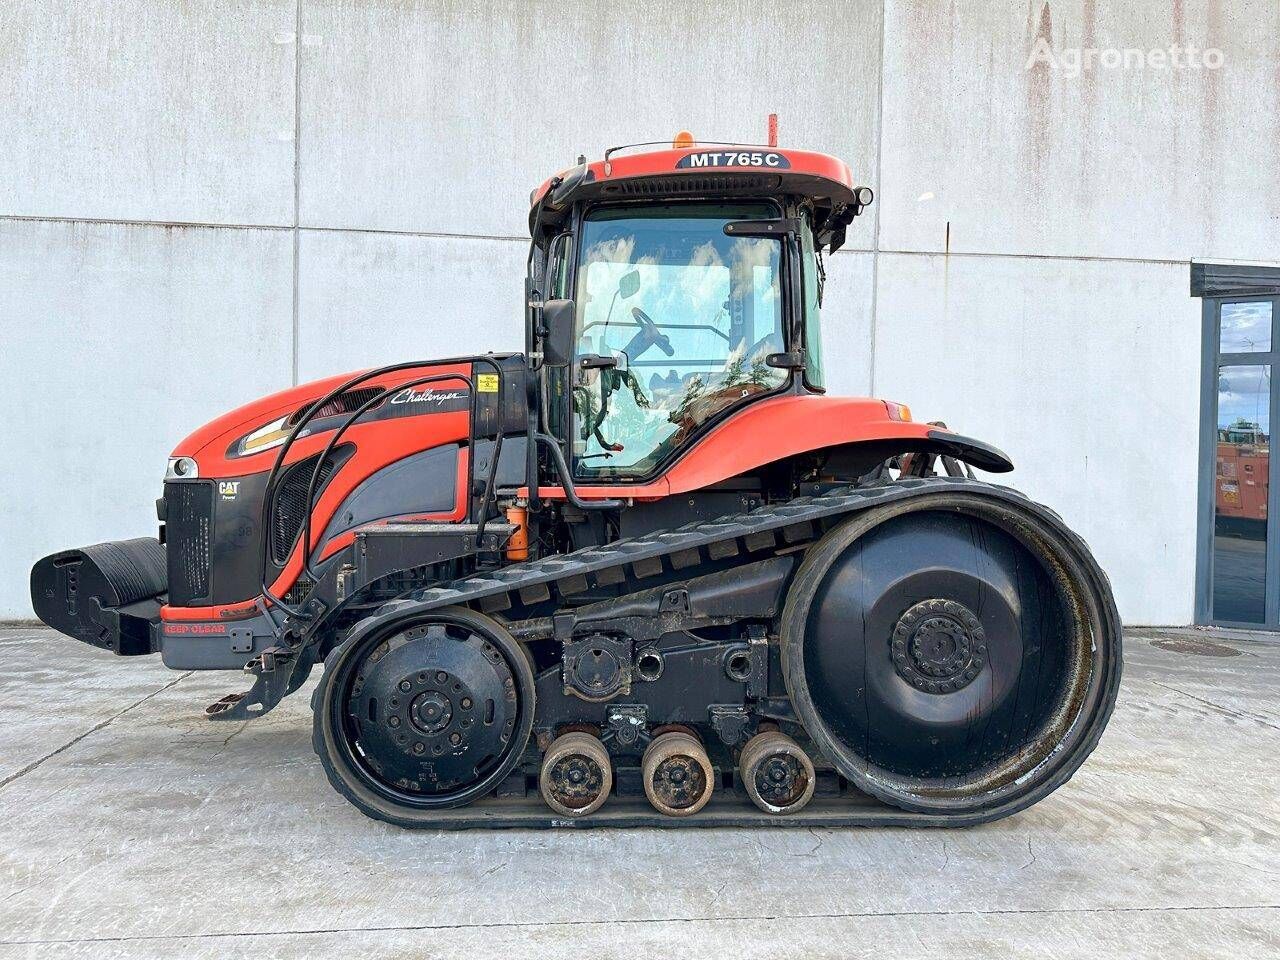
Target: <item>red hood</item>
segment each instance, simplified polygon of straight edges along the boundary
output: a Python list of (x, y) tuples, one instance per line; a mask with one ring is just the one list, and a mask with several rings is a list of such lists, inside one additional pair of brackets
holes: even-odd
[[(279, 451), (275, 448), (247, 456), (229, 457), (228, 451), (236, 441), (255, 430), (304, 407), (366, 371), (355, 371), (299, 385), (266, 396), (228, 412), (196, 430), (177, 445), (171, 455), (175, 457), (190, 457), (196, 460), (200, 477), (213, 478), (241, 476), (270, 470)], [(383, 388), (420, 379), (427, 374), (427, 366), (432, 374), (456, 373), (462, 376), (470, 376), (470, 365), (453, 363), (439, 366), (426, 362), (419, 366), (376, 377), (358, 386)], [(290, 449), (289, 462), (309, 456), (323, 448), (332, 432), (323, 429), (312, 435), (299, 438)], [(356, 440), (375, 425), (362, 423), (349, 430), (347, 435)]]

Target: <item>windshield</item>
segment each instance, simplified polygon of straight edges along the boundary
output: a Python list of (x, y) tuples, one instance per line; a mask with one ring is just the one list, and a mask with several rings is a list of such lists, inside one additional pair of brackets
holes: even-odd
[(705, 422), (745, 398), (781, 387), (788, 373), (765, 365), (767, 355), (784, 351), (780, 272), (782, 246), (777, 240), (725, 236), (724, 225), (733, 220), (776, 217), (776, 209), (767, 204), (686, 204), (603, 209), (585, 218), (577, 283), (577, 354), (615, 358), (616, 368), (579, 369), (573, 386), (575, 473), (580, 477), (645, 476)]

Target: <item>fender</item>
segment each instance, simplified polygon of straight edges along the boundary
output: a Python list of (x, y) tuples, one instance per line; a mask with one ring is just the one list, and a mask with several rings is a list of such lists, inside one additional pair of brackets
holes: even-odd
[[(788, 395), (757, 402), (728, 417), (683, 454), (665, 473), (649, 483), (630, 485), (578, 485), (575, 491), (584, 499), (626, 497), (647, 501), (700, 489), (788, 457), (851, 444), (892, 441), (893, 452), (924, 451), (950, 456), (987, 472), (1002, 473), (1013, 470), (1012, 461), (996, 447), (931, 424), (898, 419), (902, 406), (876, 399), (836, 397), (817, 395)], [(561, 487), (542, 487), (538, 495), (552, 499), (565, 498)]]

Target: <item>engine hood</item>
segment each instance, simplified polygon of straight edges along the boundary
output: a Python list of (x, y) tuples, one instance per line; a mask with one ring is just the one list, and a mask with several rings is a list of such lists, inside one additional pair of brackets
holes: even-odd
[[(397, 425), (386, 423), (406, 417), (448, 413), (459, 414), (464, 428), (470, 401), (471, 364), (454, 362), (426, 363), (418, 366), (374, 377), (346, 391), (313, 418), (291, 448), (285, 462), (302, 459), (318, 451), (358, 407), (384, 390), (403, 384), (405, 389), (391, 392), (366, 413), (344, 436), (358, 442), (374, 440)], [(196, 430), (176, 446), (170, 456), (195, 459), (200, 478), (238, 477), (271, 470), (283, 439), (279, 434), (288, 432), (311, 404), (367, 371), (355, 371), (302, 384), (265, 396), (228, 412)], [(415, 381), (438, 376), (441, 380), (415, 386)]]

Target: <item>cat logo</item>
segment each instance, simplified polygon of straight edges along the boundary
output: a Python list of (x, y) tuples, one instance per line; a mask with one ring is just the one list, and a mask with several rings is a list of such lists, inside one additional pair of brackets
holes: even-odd
[(227, 500), (233, 500), (237, 497), (239, 490), (240, 480), (228, 481), (224, 480), (218, 482), (218, 490), (222, 499)]

